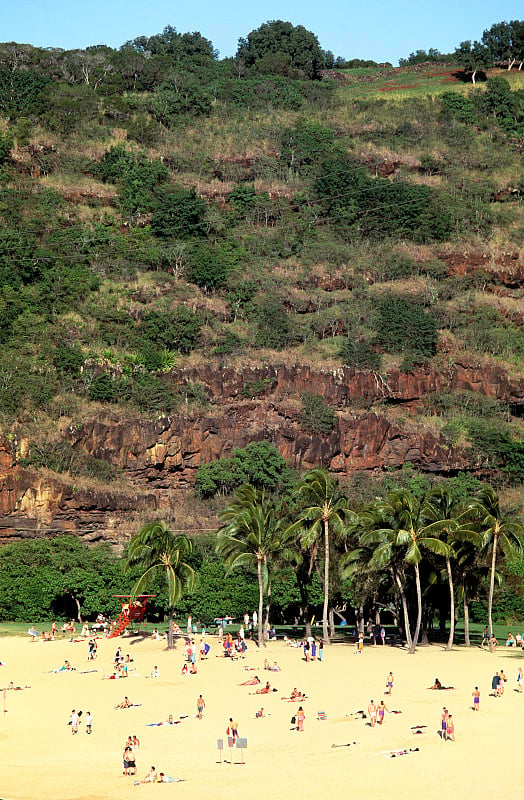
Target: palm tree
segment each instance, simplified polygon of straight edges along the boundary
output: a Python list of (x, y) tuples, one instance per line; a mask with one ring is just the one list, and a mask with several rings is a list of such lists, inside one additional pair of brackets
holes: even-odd
[(224, 558), (227, 571), (244, 566), (256, 566), (259, 590), (258, 631), (258, 645), (266, 645), (263, 633), (263, 604), (264, 594), (268, 595), (269, 603), (270, 583), (270, 571), (271, 563), (286, 547), (285, 526), (283, 519), (278, 519), (274, 506), (265, 496), (265, 492), (250, 485), (245, 485), (235, 490), (235, 500), (220, 513), (219, 517), (224, 523), (219, 531), (216, 551)]
[(184, 535), (175, 535), (167, 529), (163, 522), (151, 522), (143, 526), (138, 533), (133, 536), (129, 543), (127, 563), (126, 568), (140, 566), (144, 571), (136, 583), (132, 593), (133, 598), (140, 594), (148, 583), (159, 573), (163, 573), (166, 579), (169, 609), (168, 649), (173, 649), (173, 631), (174, 609), (176, 602), (182, 597), (185, 592), (191, 592), (195, 585), (195, 573), (192, 567), (183, 560), (192, 550), (192, 542)]
[[(376, 506), (376, 513), (386, 521), (386, 526), (374, 532), (379, 538), (379, 556), (383, 561), (396, 548), (402, 548), (402, 560), (414, 568), (417, 602), (417, 616), (415, 630), (410, 643), (407, 635), (409, 653), (415, 652), (419, 637), (422, 617), (422, 594), (420, 576), (420, 565), (424, 548), (442, 557), (450, 553), (450, 547), (433, 533), (437, 532), (428, 523), (427, 516), (428, 509), (426, 495), (419, 499), (408, 490), (397, 490), (389, 493), (385, 501), (377, 501)], [(402, 596), (405, 592), (399, 582), (400, 571), (396, 569), (396, 580)], [(403, 606), (407, 629), (410, 629), (404, 597)]]
[(490, 653), (493, 649), (492, 638), (493, 634), (492, 611), (497, 556), (500, 548), (506, 556), (510, 556), (515, 550), (522, 551), (522, 545), (521, 538), (524, 534), (524, 527), (514, 508), (505, 512), (501, 510), (498, 496), (491, 486), (484, 486), (467, 505), (468, 510), (472, 512), (481, 532), (482, 538), (482, 548), (487, 556), (491, 550), (490, 580), (488, 604), (488, 618), (490, 645)]
[(424, 530), (426, 534), (438, 534), (445, 537), (446, 548), (443, 552), (446, 562), (446, 571), (448, 580), (450, 599), (450, 628), (446, 650), (452, 649), (454, 639), (455, 617), (455, 594), (451, 561), (457, 558), (457, 546), (462, 542), (469, 542), (474, 545), (480, 546), (480, 536), (465, 523), (465, 511), (455, 500), (448, 486), (442, 485), (430, 491), (426, 497), (424, 505), (424, 516), (429, 523)]
[(297, 494), (303, 497), (308, 505), (300, 511), (300, 519), (298, 523), (304, 525), (304, 532), (302, 538), (302, 545), (306, 547), (313, 547), (317, 550), (322, 541), (323, 547), (324, 565), (323, 588), (324, 592), (323, 615), (323, 640), (326, 645), (330, 643), (328, 627), (329, 581), (330, 557), (330, 528), (341, 533), (344, 528), (344, 517), (346, 506), (345, 498), (336, 498), (336, 488), (326, 469), (313, 469), (305, 474), (297, 490)]

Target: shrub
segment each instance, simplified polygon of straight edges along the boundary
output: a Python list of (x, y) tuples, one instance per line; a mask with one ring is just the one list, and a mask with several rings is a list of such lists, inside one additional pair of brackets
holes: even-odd
[(277, 301), (268, 298), (259, 302), (254, 315), (257, 326), (257, 330), (255, 336), (255, 345), (258, 347), (266, 347), (281, 350), (290, 344), (293, 338), (292, 329), (288, 314), (284, 310), (281, 304)]
[(407, 352), (427, 359), (435, 354), (438, 337), (437, 326), (435, 319), (430, 312), (426, 312), (419, 301), (407, 296), (390, 294), (377, 299), (377, 324), (378, 340), (381, 346), (388, 352), (397, 353)]
[(301, 397), (303, 409), (299, 417), (300, 424), (303, 430), (307, 432), (325, 435), (329, 434), (334, 430), (336, 418), (334, 413), (324, 401), (321, 395), (316, 395), (310, 392), (304, 392)]
[(223, 458), (213, 462), (202, 464), (197, 471), (195, 482), (195, 490), (201, 497), (211, 497), (218, 493), (226, 493), (241, 485), (248, 483), (258, 487), (276, 491), (285, 492), (291, 484), (294, 476), (287, 462), (273, 445), (266, 441), (249, 443), (245, 448), (234, 448), (230, 458)]
[(53, 358), (53, 363), (56, 369), (59, 374), (69, 374), (76, 377), (80, 374), (80, 368), (84, 362), (84, 355), (82, 350), (79, 345), (72, 345), (60, 344), (56, 346)]
[(344, 365), (358, 369), (362, 369), (379, 370), (381, 363), (381, 355), (376, 349), (374, 342), (361, 337), (359, 338), (351, 335), (343, 339), (339, 349), (339, 353)]
[(226, 330), (219, 338), (217, 343), (213, 351), (213, 355), (227, 355), (240, 353), (243, 349), (243, 343), (240, 337), (232, 331)]
[(216, 245), (199, 244), (193, 247), (189, 258), (188, 279), (204, 289), (218, 289), (226, 283), (228, 276), (237, 264), (241, 254), (241, 250), (228, 244)]
[(151, 312), (144, 317), (142, 322), (141, 331), (144, 337), (161, 348), (174, 349), (187, 354), (195, 347), (199, 336), (202, 324), (202, 317), (183, 305), (179, 305), (173, 312)]
[(335, 142), (335, 135), (332, 129), (320, 123), (306, 120), (300, 122), (293, 128), (287, 128), (282, 132), (280, 144), (280, 159), (291, 169), (299, 170), (304, 167), (310, 167), (317, 164), (321, 158), (325, 158), (328, 154), (334, 150)]
[(151, 221), (151, 230), (154, 235), (160, 237), (174, 237), (182, 240), (205, 236), (207, 232), (207, 222), (206, 217), (207, 207), (205, 201), (197, 195), (195, 189), (186, 189), (182, 187), (171, 187), (157, 193)]
[(88, 389), (87, 393), (90, 400), (103, 403), (106, 402), (114, 402), (117, 398), (117, 391), (114, 380), (112, 378), (108, 373), (104, 372), (93, 380)]

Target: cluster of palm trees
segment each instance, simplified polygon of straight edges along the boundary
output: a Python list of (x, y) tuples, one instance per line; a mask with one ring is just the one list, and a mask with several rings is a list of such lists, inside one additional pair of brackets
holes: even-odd
[[(309, 634), (308, 595), (313, 575), (318, 575), (323, 591), (323, 641), (328, 644), (334, 632), (333, 587), (348, 579), (358, 589), (360, 605), (371, 609), (376, 602), (377, 584), (392, 600), (391, 607), (401, 609), (404, 634), (410, 653), (415, 652), (421, 633), (425, 595), (435, 584), (448, 586), (450, 627), (447, 648), (452, 649), (454, 635), (456, 598), (460, 596), (464, 607), (465, 639), (469, 645), (469, 603), (481, 582), (489, 573), (488, 618), (490, 641), (493, 633), (492, 610), (498, 559), (501, 553), (510, 556), (521, 549), (524, 527), (515, 510), (502, 511), (496, 491), (485, 485), (474, 495), (459, 503), (447, 485), (441, 484), (423, 493), (397, 490), (357, 511), (353, 510), (326, 469), (313, 469), (305, 474), (292, 496), (286, 502), (266, 495), (265, 491), (249, 485), (237, 489), (231, 502), (218, 514), (222, 524), (218, 532), (216, 549), (228, 572), (241, 568), (256, 569), (259, 590), (258, 617), (258, 644), (265, 645), (269, 623), (272, 578), (285, 565), (292, 566), (301, 598), (304, 623)], [(184, 592), (194, 589), (195, 574), (183, 559), (191, 550), (191, 541), (183, 536), (173, 536), (162, 523), (146, 525), (130, 542), (128, 565), (142, 564), (146, 570), (133, 590), (138, 594), (155, 571), (164, 570), (168, 582), (171, 630), (175, 603)]]

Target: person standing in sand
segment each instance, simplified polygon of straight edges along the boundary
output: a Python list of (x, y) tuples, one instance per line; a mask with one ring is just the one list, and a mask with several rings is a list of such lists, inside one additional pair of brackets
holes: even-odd
[(370, 719), (370, 723), (371, 727), (375, 726), (377, 719), (377, 714), (378, 710), (376, 705), (372, 699), (368, 706), (368, 714)]
[(453, 717), (450, 713), (447, 718), (446, 730), (445, 737), (446, 742), (448, 740), (455, 741), (455, 733)]
[(523, 691), (523, 685), (524, 677), (522, 667), (519, 667), (517, 674), (516, 683), (517, 681), (517, 687), (516, 691), (519, 692), (519, 693)]
[(87, 711), (85, 719), (86, 733), (88, 735), (92, 733), (92, 716), (90, 711)]
[(472, 694), (473, 698), (473, 710), (475, 711), (479, 711), (480, 707), (480, 691), (478, 687), (479, 686), (476, 686)]
[(204, 710), (205, 708), (205, 702), (203, 697), (201, 693), (197, 700), (197, 715), (198, 719), (202, 719)]
[(507, 677), (502, 669), (499, 674), (500, 680), (499, 689), (499, 693), (501, 697), (504, 693), (505, 686), (504, 685), (507, 681)]
[(392, 692), (394, 679), (393, 673), (390, 671), (387, 677), (386, 684), (386, 689), (387, 689), (386, 693), (391, 696)]
[(447, 740), (446, 739), (447, 725), (448, 715), (448, 711), (446, 707), (443, 707), (441, 718), (441, 730), (440, 734), (443, 741)]
[(70, 723), (71, 727), (71, 731), (73, 735), (78, 733), (79, 719), (79, 715), (74, 708), (71, 713)]
[(296, 714), (297, 728), (298, 731), (304, 731), (305, 713), (302, 706), (300, 706)]

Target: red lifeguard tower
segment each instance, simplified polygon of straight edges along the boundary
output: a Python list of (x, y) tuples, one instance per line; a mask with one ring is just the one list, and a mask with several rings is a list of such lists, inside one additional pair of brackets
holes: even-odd
[(138, 624), (137, 630), (139, 631), (144, 619), (147, 604), (149, 599), (156, 597), (156, 595), (151, 595), (141, 594), (136, 596), (130, 595), (113, 595), (120, 599), (122, 610), (116, 619), (112, 621), (109, 629), (108, 638), (113, 638), (122, 634), (125, 629), (131, 624)]

